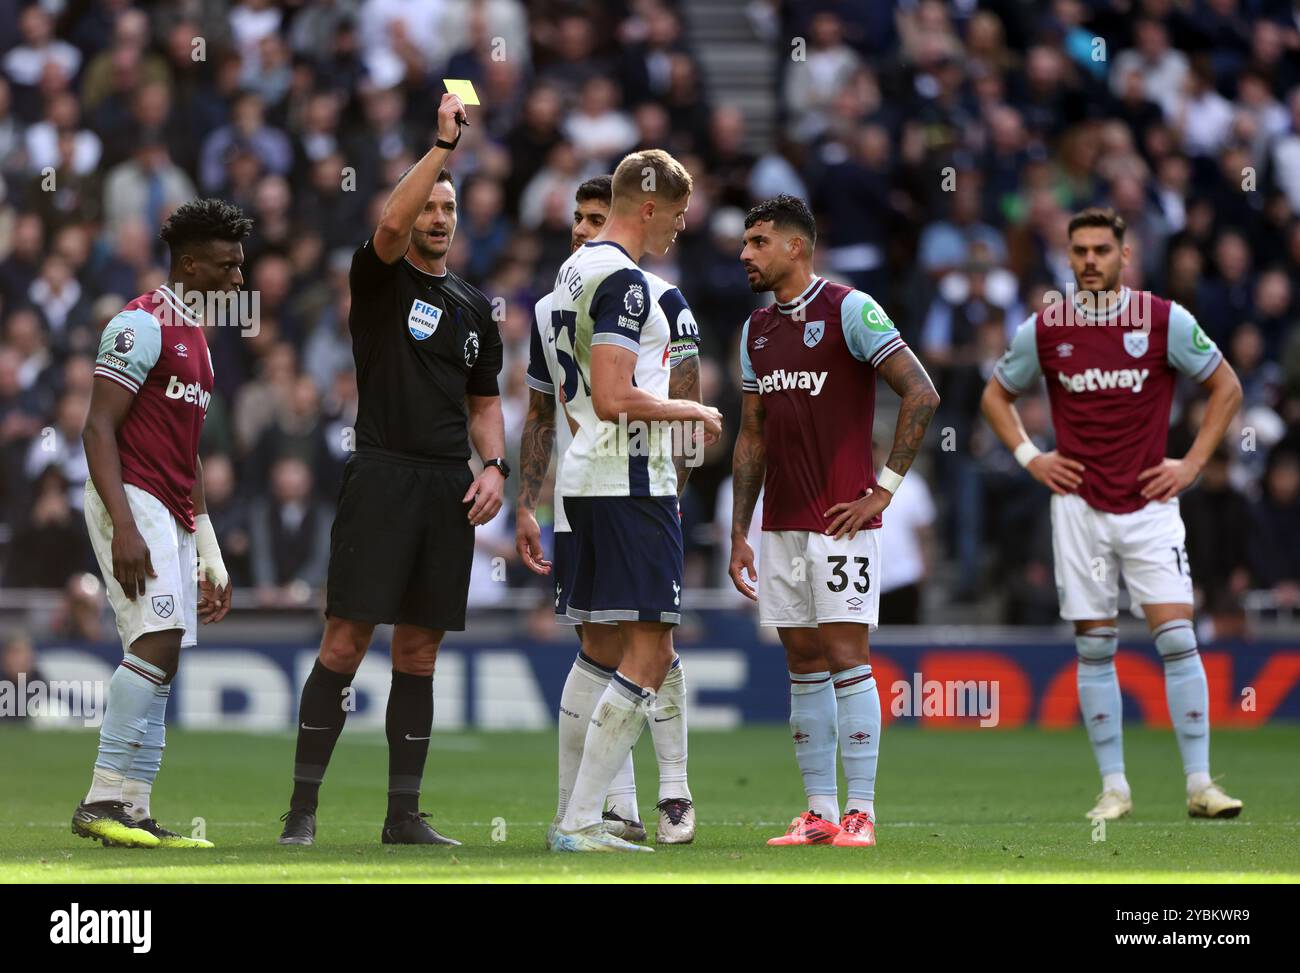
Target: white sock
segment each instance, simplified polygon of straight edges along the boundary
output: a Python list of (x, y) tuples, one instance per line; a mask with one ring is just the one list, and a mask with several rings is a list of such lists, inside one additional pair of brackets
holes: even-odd
[(127, 778), (123, 782), (121, 799), (128, 805), (126, 811), (129, 818), (136, 821), (142, 821), (150, 817), (150, 803), (152, 782), (138, 779)]
[(88, 804), (104, 801), (123, 801), (124, 776), (97, 766), (93, 768), (91, 786), (84, 802)]
[(1201, 771), (1197, 771), (1187, 775), (1187, 792), (1189, 797), (1193, 796), (1209, 786), (1213, 783), (1209, 773)]
[(1103, 791), (1113, 790), (1117, 792), (1126, 799), (1131, 799), (1131, 790), (1125, 774), (1123, 771), (1103, 775), (1102, 782), (1102, 787)]
[(870, 800), (855, 800), (851, 799), (846, 801), (845, 814), (857, 811), (866, 814), (875, 823), (874, 806), (874, 802)]
[(608, 789), (607, 800), (609, 810), (626, 820), (640, 822), (637, 799), (635, 773), (633, 757), (630, 749), (625, 761), (616, 774)]
[(616, 672), (598, 701), (587, 731), (581, 763), (560, 829), (566, 831), (577, 831), (600, 823), (606, 794), (612, 781), (644, 727), (648, 713), (654, 702), (654, 693), (638, 685)]
[(877, 685), (870, 665), (863, 664), (834, 674), (832, 681), (837, 705), (840, 754), (846, 777), (847, 795), (845, 807), (861, 811), (873, 806), (881, 733), (881, 709)]
[(687, 782), (687, 732), (686, 693), (683, 668), (679, 657), (675, 657), (671, 667), (657, 695), (657, 704), (651, 715), (650, 728), (659, 770), (658, 801), (674, 798), (692, 799)]
[(791, 686), (790, 724), (797, 762), (802, 776), (810, 810), (829, 820), (838, 822), (839, 816), (836, 752), (838, 731), (836, 699), (829, 672), (801, 674), (791, 672), (790, 676)]
[(148, 728), (148, 714), (155, 702), (155, 692), (166, 676), (165, 671), (128, 652), (114, 672), (109, 684), (108, 701), (100, 731), (98, 753), (91, 787), (85, 799), (86, 803), (122, 800), (122, 783), (130, 769)]
[(564, 817), (581, 762), (587, 730), (597, 701), (608, 686), (613, 670), (606, 669), (580, 651), (571, 668), (563, 688), (558, 717), (558, 739), (559, 743), (557, 823)]

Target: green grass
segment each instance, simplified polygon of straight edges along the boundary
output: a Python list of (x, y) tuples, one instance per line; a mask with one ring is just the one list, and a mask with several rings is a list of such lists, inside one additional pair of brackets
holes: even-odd
[[(543, 833), (553, 811), (555, 746), (552, 732), (436, 735), (426, 774), (424, 806), (440, 830), (464, 841), (463, 848), (393, 848), (380, 845), (387, 757), (383, 736), (345, 732), (323, 791), (316, 848), (281, 848), (275, 842), (288, 795), (292, 737), (172, 731), (152, 810), (166, 826), (188, 833), (192, 817), (203, 815), (214, 851), (143, 851), (105, 848), (70, 834), (69, 819), (88, 782), (96, 738), (93, 732), (0, 731), (0, 882), (709, 882), (1294, 882), (1300, 879), (1300, 778), (1295, 773), (1300, 727), (1277, 725), (1249, 731), (1216, 731), (1213, 761), (1229, 792), (1246, 800), (1245, 813), (1235, 821), (1192, 821), (1187, 818), (1176, 747), (1170, 731), (1126, 730), (1128, 773), (1136, 794), (1134, 816), (1109, 826), (1100, 842), (1083, 816), (1097, 789), (1091, 755), (1081, 732), (886, 730), (878, 791), (879, 844), (875, 849), (767, 848), (764, 844), (802, 808), (802, 791), (786, 730), (781, 726), (692, 735), (691, 780), (700, 818), (694, 846), (661, 848), (653, 855), (556, 856), (543, 850)], [(652, 820), (656, 769), (647, 733), (637, 748), (641, 807), (649, 824)], [(505, 841), (493, 841), (495, 818), (505, 819)]]

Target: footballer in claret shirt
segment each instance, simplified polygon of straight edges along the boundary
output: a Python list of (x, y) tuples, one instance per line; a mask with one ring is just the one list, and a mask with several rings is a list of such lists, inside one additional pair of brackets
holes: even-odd
[[(1032, 476), (1052, 490), (1051, 514), (1056, 581), (1062, 617), (1075, 625), (1080, 709), (1102, 778), (1102, 791), (1087, 818), (1112, 820), (1128, 815), (1133, 804), (1123, 760), (1121, 695), (1116, 668), (1118, 583), (1122, 573), (1135, 610), (1143, 612), (1164, 665), (1167, 700), (1185, 771), (1189, 814), (1195, 817), (1236, 817), (1243, 806), (1214, 783), (1209, 774), (1208, 688), (1193, 625), (1193, 589), (1177, 495), (1191, 486), (1226, 431), (1241, 402), (1241, 387), (1233, 370), (1187, 309), (1173, 302), (1123, 286), (1121, 276), (1130, 258), (1123, 219), (1110, 210), (1088, 209), (1074, 216), (1069, 225), (1069, 258), (1077, 287), (1071, 296), (1050, 303), (1020, 326), (986, 386), (981, 409), (995, 432)], [(1179, 373), (1209, 392), (1206, 414), (1192, 447), (1182, 459), (1165, 458), (1171, 406)], [(1029, 440), (1014, 408), (1015, 398), (1037, 388), (1040, 378), (1046, 381), (1057, 449), (1043, 453)]]
[(224, 617), (230, 607), (231, 587), (205, 503), (198, 443), (213, 391), (213, 370), (204, 329), (203, 307), (210, 295), (232, 293), (242, 286), (243, 241), (253, 225), (237, 208), (214, 198), (181, 205), (163, 226), (160, 235), (172, 251), (168, 282), (128, 303), (104, 328), (94, 369), (95, 378), (83, 436), (90, 475), (83, 511), (125, 653), (111, 680), (91, 788), (71, 820), (74, 834), (125, 847), (213, 847), (206, 839), (185, 837), (159, 826), (150, 809), (151, 788), (163, 759), (165, 709), (182, 650), (197, 643), (197, 622), (213, 623)]
[[(754, 312), (743, 326), (740, 353), (744, 407), (733, 459), (733, 513), (730, 576), (740, 593), (758, 601), (760, 625), (776, 626), (786, 654), (791, 686), (791, 727), (809, 806), (784, 835), (769, 840), (772, 845), (832, 844), (843, 848), (875, 845), (875, 783), (881, 731), (880, 699), (870, 663), (869, 635), (878, 622), (880, 557), (877, 529), (885, 510), (916, 455), (939, 400), (932, 383), (883, 309), (867, 294), (816, 275), (811, 268), (817, 228), (804, 201), (784, 194), (756, 207), (748, 213), (741, 260), (754, 293), (773, 292), (777, 303)], [(878, 373), (902, 399), (893, 445), (880, 477), (876, 477), (871, 444)], [(763, 571), (754, 590), (754, 557), (747, 536), (760, 488), (763, 492), (761, 556)], [(847, 797), (841, 817), (836, 772), (837, 742), (847, 781)]]

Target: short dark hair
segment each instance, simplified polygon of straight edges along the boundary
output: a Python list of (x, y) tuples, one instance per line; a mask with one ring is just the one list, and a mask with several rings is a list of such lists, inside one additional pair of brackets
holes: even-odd
[(575, 194), (575, 202), (580, 205), (591, 200), (598, 200), (609, 206), (612, 202), (612, 174), (602, 174), (586, 180), (578, 188)]
[(1126, 226), (1125, 220), (1111, 208), (1089, 207), (1075, 214), (1069, 222), (1067, 232), (1068, 236), (1072, 236), (1076, 229), (1087, 227), (1107, 227), (1111, 229), (1119, 243), (1123, 243)]
[[(435, 185), (439, 182), (445, 182), (452, 186), (453, 190), (457, 189), (452, 176), (447, 168), (441, 168), (435, 180)], [(413, 170), (418, 163), (417, 161), (406, 168), (399, 178), (399, 184)]]
[(750, 209), (745, 219), (744, 226), (747, 230), (759, 222), (771, 221), (775, 228), (783, 230), (794, 229), (807, 238), (811, 246), (816, 246), (816, 227), (813, 215), (807, 204), (801, 199), (790, 194), (782, 193), (775, 197), (761, 202)]
[(249, 236), (253, 226), (253, 220), (245, 216), (238, 206), (216, 198), (190, 200), (177, 208), (163, 224), (158, 237), (168, 245), (173, 254), (184, 252), (195, 245), (215, 240), (238, 242)]

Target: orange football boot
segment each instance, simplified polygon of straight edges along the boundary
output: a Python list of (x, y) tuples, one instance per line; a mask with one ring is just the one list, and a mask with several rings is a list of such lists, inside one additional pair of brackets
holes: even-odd
[(833, 822), (825, 819), (812, 811), (808, 811), (793, 820), (785, 834), (768, 840), (767, 844), (771, 846), (804, 845), (821, 845), (833, 843), (840, 831), (840, 827)]
[(866, 847), (875, 846), (876, 842), (874, 821), (867, 814), (860, 812), (852, 812), (845, 815), (841, 820), (839, 832), (835, 836), (831, 844), (838, 847)]

